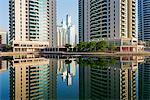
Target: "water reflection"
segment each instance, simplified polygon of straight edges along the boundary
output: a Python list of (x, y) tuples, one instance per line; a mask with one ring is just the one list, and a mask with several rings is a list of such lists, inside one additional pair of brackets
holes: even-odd
[(21, 56), (23, 57), (18, 58), (20, 57), (13, 58), (15, 59), (11, 62), (10, 73), (10, 99), (14, 100), (18, 100), (23, 99), (23, 100), (28, 99), (45, 99), (56, 98), (56, 91), (55, 86), (56, 88), (56, 82), (57, 60), (54, 59), (52, 60), (47, 59), (43, 58), (39, 58), (35, 56)]
[(14, 57), (14, 59), (15, 60), (11, 61), (10, 70), (10, 99), (14, 100), (25, 99), (45, 99), (43, 100), (56, 99), (57, 97), (57, 75), (61, 75), (62, 79), (62, 81), (67, 83), (68, 86), (72, 85), (72, 78), (75, 76), (76, 72), (76, 62), (72, 60), (60, 59), (56, 56), (48, 59), (47, 58), (31, 55), (27, 55), (29, 56), (22, 56)]
[[(8, 70), (9, 72), (9, 81), (8, 79), (9, 86), (4, 85), (9, 88), (9, 98), (13, 100), (28, 99), (43, 99), (45, 100), (54, 99), (108, 99), (106, 100), (113, 99), (117, 100), (126, 99), (150, 99), (150, 65), (149, 61), (150, 61), (149, 57), (130, 56), (124, 57), (123, 56), (119, 57), (79, 57), (53, 56), (48, 56), (50, 57), (44, 56), (44, 57), (37, 55), (28, 55), (24, 56), (14, 56), (12, 60), (5, 60), (6, 64), (1, 60), (0, 65), (6, 67), (1, 67), (0, 73), (3, 73)], [(2, 77), (2, 74), (0, 74), (0, 77)], [(2, 92), (2, 87), (0, 89)], [(3, 99), (5, 97), (0, 97)]]
[(80, 89), (81, 93), (80, 95), (80, 99), (109, 99), (114, 99), (116, 100), (121, 99), (125, 100), (130, 99), (138, 99), (136, 91), (137, 87), (136, 76), (138, 68), (138, 63), (142, 63), (143, 61), (143, 57), (139, 57), (135, 56), (137, 57), (126, 57), (108, 58), (93, 58), (91, 61), (91, 58), (82, 58), (79, 60), (80, 64)]
[(148, 99), (146, 100), (150, 99), (150, 59), (148, 59), (150, 58), (146, 59), (144, 63), (140, 64), (138, 70), (138, 84), (139, 92), (138, 90), (139, 98), (140, 100), (144, 100)]

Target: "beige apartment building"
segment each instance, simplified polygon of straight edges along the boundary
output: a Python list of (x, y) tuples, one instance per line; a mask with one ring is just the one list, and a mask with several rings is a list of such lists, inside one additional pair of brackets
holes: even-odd
[(11, 45), (12, 45), (14, 49), (12, 50), (17, 51), (36, 51), (41, 48), (54, 47), (56, 46), (56, 40), (57, 42), (56, 33), (56, 0), (9, 0), (9, 34), (9, 41)]
[[(97, 41), (101, 40), (102, 39), (116, 43), (118, 46), (118, 50), (121, 51), (137, 51), (139, 50), (138, 41), (136, 35), (136, 0), (79, 0), (79, 37), (80, 42)], [(127, 41), (127, 44), (130, 42), (130, 43), (135, 42), (129, 46), (130, 45), (126, 45), (125, 45)], [(121, 43), (119, 44), (124, 44), (124, 45), (118, 45), (118, 43), (119, 42)], [(140, 50), (143, 50), (143, 47), (141, 47)], [(133, 47), (130, 46), (134, 45), (133, 46)], [(126, 48), (128, 47), (129, 49)]]

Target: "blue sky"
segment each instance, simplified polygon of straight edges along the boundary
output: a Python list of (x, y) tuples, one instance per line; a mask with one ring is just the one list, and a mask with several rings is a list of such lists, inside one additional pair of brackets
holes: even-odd
[(57, 16), (58, 14), (57, 18), (57, 22), (60, 23), (63, 18), (65, 21), (66, 17), (65, 19), (66, 15), (67, 14), (68, 14), (72, 16), (73, 24), (76, 24), (74, 25), (78, 26), (78, 0), (57, 0)]
[[(57, 0), (57, 22), (60, 23), (62, 19), (66, 20), (65, 19), (66, 14), (70, 14), (72, 16), (73, 24), (76, 24), (74, 25), (78, 26), (78, 7), (77, 3), (78, 5), (78, 0)], [(5, 28), (3, 29), (8, 30), (9, 20), (9, 11), (8, 13), (9, 9), (9, 0), (0, 0), (0, 27)]]
[(7, 30), (9, 26), (8, 27), (9, 23), (9, 0), (0, 0), (0, 27), (5, 28), (3, 29)]

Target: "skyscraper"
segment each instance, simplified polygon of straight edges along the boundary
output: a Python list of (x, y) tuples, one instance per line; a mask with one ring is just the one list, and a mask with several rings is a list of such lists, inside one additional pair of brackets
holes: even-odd
[(60, 48), (64, 47), (66, 43), (66, 31), (67, 31), (66, 27), (66, 23), (64, 23), (63, 19), (60, 26), (59, 24), (57, 27), (57, 46)]
[(72, 23), (71, 21), (72, 21), (71, 17), (72, 16), (68, 15), (66, 17), (66, 23), (67, 27), (70, 27)]
[(116, 45), (117, 49), (117, 51), (122, 52), (139, 52), (144, 50), (142, 45), (138, 45), (138, 40), (136, 36), (136, 11), (136, 0), (91, 0), (79, 0), (79, 41), (82, 42), (98, 41), (105, 40), (109, 42), (107, 43), (111, 46), (113, 42)]
[(144, 41), (149, 41), (150, 39), (150, 12), (149, 14), (150, 10), (150, 1), (148, 0), (138, 0), (138, 39)]
[(57, 42), (56, 37), (56, 0), (15, 0), (9, 0), (9, 13), (10, 17), (9, 26), (10, 30), (9, 38), (10, 44), (14, 47), (14, 51), (34, 51), (39, 49), (37, 48), (54, 47), (55, 47)]
[(108, 38), (112, 39), (127, 38), (134, 38), (136, 37), (135, 20), (135, 10), (136, 4), (135, 0), (101, 0), (79, 0), (79, 27), (80, 41), (89, 41), (97, 39), (104, 38), (108, 39)]
[(79, 42), (85, 42), (86, 40), (86, 42), (90, 41), (90, 0), (79, 0)]

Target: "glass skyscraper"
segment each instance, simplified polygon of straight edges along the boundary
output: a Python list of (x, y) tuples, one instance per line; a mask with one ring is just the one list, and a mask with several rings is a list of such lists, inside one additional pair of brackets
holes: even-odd
[(150, 0), (138, 0), (138, 39), (143, 41), (147, 41), (150, 40)]

